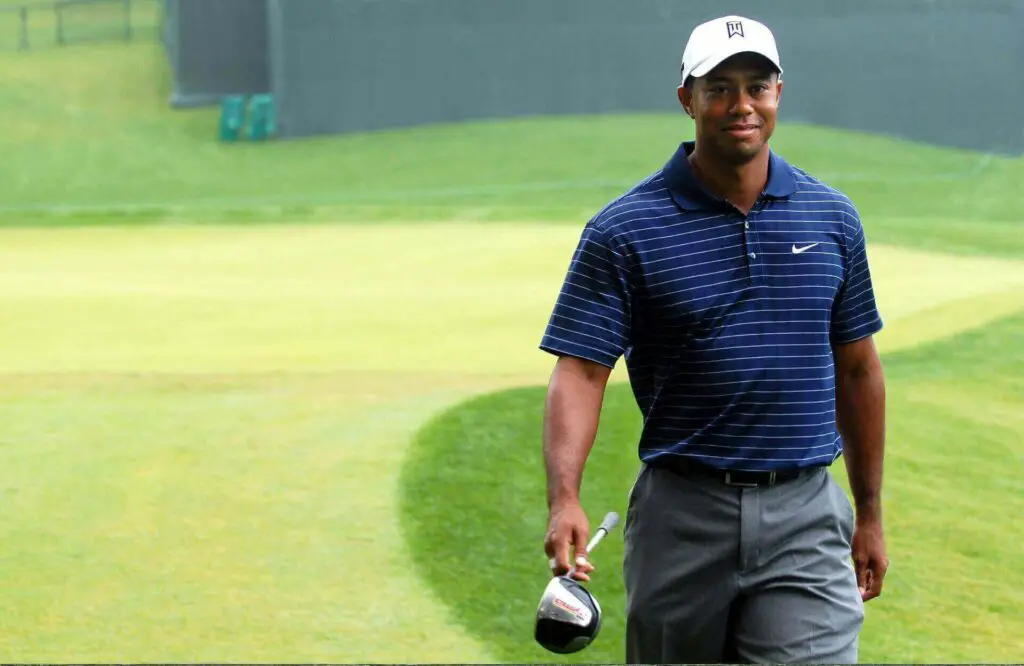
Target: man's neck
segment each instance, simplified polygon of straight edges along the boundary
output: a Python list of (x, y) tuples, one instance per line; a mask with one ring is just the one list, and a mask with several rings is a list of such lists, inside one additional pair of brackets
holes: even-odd
[(688, 157), (695, 176), (709, 191), (723, 198), (737, 208), (745, 215), (753, 208), (767, 183), (769, 172), (770, 149), (766, 146), (757, 156), (745, 163), (733, 164), (714, 159), (697, 147)]

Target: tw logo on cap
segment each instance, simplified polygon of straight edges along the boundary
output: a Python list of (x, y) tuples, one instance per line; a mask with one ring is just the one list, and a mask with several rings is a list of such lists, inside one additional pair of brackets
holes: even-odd
[(730, 21), (726, 23), (728, 35), (727, 39), (737, 35), (741, 37), (745, 37), (743, 29), (742, 21)]

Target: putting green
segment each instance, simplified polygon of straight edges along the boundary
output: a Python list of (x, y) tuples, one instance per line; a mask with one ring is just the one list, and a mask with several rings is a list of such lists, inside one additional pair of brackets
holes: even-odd
[(948, 255), (887, 246), (872, 246), (868, 253), (877, 290), (877, 300), (887, 327), (877, 336), (880, 350), (891, 351), (938, 340), (982, 325), (1024, 308), (1024, 263), (1018, 261), (972, 257), (952, 258)]
[[(535, 348), (579, 233), (579, 225), (439, 223), (435, 225), (109, 228), (0, 231), (0, 423), (0, 493), (10, 510), (0, 534), (12, 548), (2, 556), (10, 584), (0, 589), (0, 607), (17, 609), (0, 620), (0, 654), (8, 661), (53, 661), (70, 654), (87, 661), (489, 661), (490, 648), (465, 632), (414, 569), (398, 519), (398, 475), (410, 438), (429, 416), (481, 391), (546, 383), (552, 359)], [(1022, 263), (915, 252), (872, 245), (870, 251), (888, 327), (879, 342), (889, 351), (983, 324), (1021, 306)]]
[[(551, 359), (535, 349), (580, 230), (574, 225), (461, 224), (358, 226), (101, 228), (54, 230), (5, 230), (0, 255), (0, 290), (7, 315), (0, 326), (1, 372), (243, 372), (292, 371), (435, 372), (531, 379), (546, 376)], [(983, 323), (1020, 307), (1024, 262), (955, 256), (872, 245), (870, 251), (880, 306), (889, 328), (878, 337), (886, 349), (901, 348)]]

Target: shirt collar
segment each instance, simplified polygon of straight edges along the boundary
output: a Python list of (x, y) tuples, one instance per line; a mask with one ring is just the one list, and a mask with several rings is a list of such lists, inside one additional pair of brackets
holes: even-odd
[[(673, 200), (683, 209), (693, 210), (720, 206), (725, 203), (723, 199), (707, 191), (696, 178), (687, 158), (695, 146), (693, 141), (682, 142), (676, 152), (663, 169), (663, 175)], [(789, 197), (796, 192), (796, 184), (792, 167), (774, 152), (770, 152), (769, 177), (764, 192), (766, 196), (777, 198)]]

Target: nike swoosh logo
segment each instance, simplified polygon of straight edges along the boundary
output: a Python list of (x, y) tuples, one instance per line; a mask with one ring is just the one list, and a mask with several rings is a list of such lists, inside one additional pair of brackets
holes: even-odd
[(799, 254), (804, 252), (820, 244), (818, 243), (813, 243), (803, 247), (798, 247), (794, 244), (792, 247), (792, 254)]

